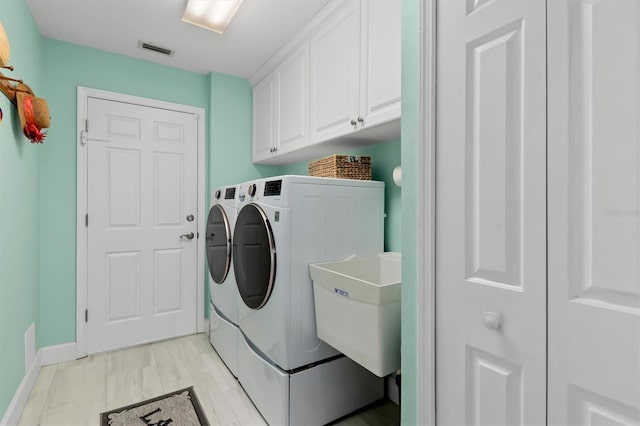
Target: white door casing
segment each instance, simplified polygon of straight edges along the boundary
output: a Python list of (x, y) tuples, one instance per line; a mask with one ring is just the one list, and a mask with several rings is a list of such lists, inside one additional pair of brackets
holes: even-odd
[(417, 301), (417, 398), (417, 424), (428, 426), (435, 425), (435, 270), (435, 240), (436, 228), (435, 211), (436, 189), (435, 177), (436, 165), (436, 46), (437, 25), (436, 6), (437, 0), (420, 0), (418, 4), (419, 32), (418, 42), (420, 55), (417, 63), (419, 71), (417, 80), (418, 94), (417, 112), (418, 122), (417, 190), (418, 198), (417, 208), (418, 228), (422, 231), (417, 235), (416, 256), (418, 260), (416, 267), (417, 285), (416, 291)]
[[(204, 127), (201, 119), (204, 115), (202, 109), (171, 104), (80, 88), (78, 92), (79, 118), (88, 119), (89, 129), (86, 147), (81, 137), (78, 153), (78, 356), (129, 346), (204, 330), (204, 298), (203, 247), (197, 236), (204, 221), (203, 165), (198, 152), (203, 146)], [(191, 232), (197, 237), (190, 240), (179, 236)], [(88, 308), (89, 323), (85, 323), (84, 308)], [(88, 211), (88, 227), (83, 213)], [(186, 220), (188, 215), (194, 215), (193, 221)]]
[(640, 39), (640, 3), (636, 0), (548, 0), (548, 39), (549, 177), (548, 194), (549, 198), (548, 357), (549, 425), (606, 424), (640, 424)]
[(451, 1), (442, 0), (437, 3), (437, 70), (436, 271), (436, 415), (438, 424), (499, 425), (544, 424), (546, 409), (546, 83), (545, 2), (538, 0)]

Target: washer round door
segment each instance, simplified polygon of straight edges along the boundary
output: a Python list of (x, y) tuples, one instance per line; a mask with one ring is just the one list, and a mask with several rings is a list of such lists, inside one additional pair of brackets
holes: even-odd
[(206, 233), (206, 249), (208, 265), (211, 276), (215, 283), (222, 284), (225, 280), (228, 274), (231, 263), (232, 247), (231, 229), (227, 215), (223, 208), (220, 205), (216, 204), (211, 207), (208, 217)]
[(272, 292), (276, 273), (276, 249), (272, 229), (268, 218), (262, 209), (253, 202), (243, 207), (238, 214), (235, 226), (233, 240), (233, 262), (235, 275), (239, 293), (246, 306), (253, 309), (260, 309), (266, 304)]

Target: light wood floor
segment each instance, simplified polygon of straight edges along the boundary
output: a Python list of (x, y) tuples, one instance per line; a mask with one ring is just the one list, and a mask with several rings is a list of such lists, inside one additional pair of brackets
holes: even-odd
[[(43, 367), (20, 419), (20, 425), (53, 425), (76, 426), (98, 425), (100, 413), (189, 386), (194, 387), (211, 425), (231, 425), (254, 426), (266, 424), (238, 382), (231, 374), (211, 346), (205, 333), (190, 336), (89, 357), (75, 361)], [(383, 426), (400, 424), (398, 406), (390, 402), (379, 404), (350, 417), (343, 419), (334, 424), (342, 426)]]

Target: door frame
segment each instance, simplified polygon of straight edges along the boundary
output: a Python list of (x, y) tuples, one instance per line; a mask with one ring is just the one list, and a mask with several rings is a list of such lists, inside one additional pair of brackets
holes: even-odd
[(417, 287), (416, 291), (418, 304), (416, 321), (417, 355), (416, 365), (417, 387), (416, 408), (417, 425), (436, 425), (435, 361), (435, 296), (436, 288), (435, 265), (435, 243), (436, 221), (435, 199), (436, 187), (436, 87), (437, 29), (436, 0), (419, 0), (419, 29), (418, 90), (417, 177), (417, 211), (418, 233), (416, 247)]
[[(193, 114), (197, 117), (197, 203), (198, 231), (201, 235), (205, 235), (206, 224), (205, 187), (205, 134), (206, 114), (203, 108), (190, 106), (84, 87), (78, 85), (77, 92), (77, 195), (76, 238), (76, 357), (81, 358), (87, 356), (87, 324), (85, 320), (85, 313), (88, 303), (88, 229), (85, 222), (88, 202), (88, 151), (81, 140), (87, 118), (88, 98), (95, 98), (123, 103)], [(197, 278), (196, 307), (196, 332), (206, 332), (208, 327), (205, 317), (205, 275), (204, 238), (199, 238), (197, 244), (196, 274)]]

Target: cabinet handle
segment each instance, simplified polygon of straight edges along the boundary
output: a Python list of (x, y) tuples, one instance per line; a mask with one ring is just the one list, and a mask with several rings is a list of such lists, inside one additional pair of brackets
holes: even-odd
[(362, 124), (364, 121), (364, 119), (362, 117), (358, 116), (357, 119), (358, 122)]
[(356, 126), (357, 124), (357, 123), (356, 119), (352, 119), (350, 122), (350, 123), (352, 126)]

